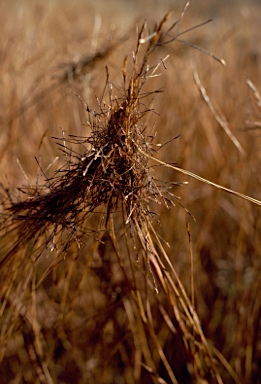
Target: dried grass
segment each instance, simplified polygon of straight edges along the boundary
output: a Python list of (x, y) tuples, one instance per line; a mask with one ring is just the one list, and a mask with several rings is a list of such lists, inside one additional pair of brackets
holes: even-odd
[[(245, 308), (252, 307), (252, 319), (243, 314), (238, 329), (246, 330), (251, 340), (242, 341), (246, 354), (244, 376), (231, 355), (233, 339), (221, 353), (209, 332), (216, 319), (210, 316), (210, 327), (200, 315), (204, 310), (204, 304), (200, 307), (203, 281), (211, 267), (199, 266), (199, 260), (194, 260), (191, 230), (188, 224), (190, 266), (189, 279), (177, 270), (171, 249), (160, 235), (159, 223), (163, 224), (164, 211), (182, 203), (174, 192), (183, 183), (157, 179), (158, 174), (170, 169), (243, 198), (242, 203), (248, 201), (260, 205), (260, 201), (226, 187), (159, 159), (158, 152), (165, 146), (155, 142), (155, 132), (147, 125), (155, 111), (151, 101), (162, 90), (151, 86), (165, 67), (168, 54), (159, 58), (156, 51), (161, 52), (181, 36), (180, 26), (187, 7), (177, 21), (171, 21), (172, 13), (167, 13), (151, 32), (144, 23), (139, 29), (133, 57), (124, 58), (121, 76), (123, 85), (120, 91), (111, 78), (107, 68), (105, 87), (97, 101), (99, 110), (94, 110), (79, 97), (87, 112), (87, 126), (91, 135), (84, 136), (62, 133), (62, 137), (54, 138), (64, 157), (64, 164), (49, 177), (38, 162), (41, 176), (35, 185), (20, 188), (16, 195), (3, 185), (0, 263), (1, 271), (0, 354), (3, 376), (15, 382), (137, 383), (142, 382), (165, 383), (205, 383), (242, 382), (242, 377), (256, 377), (258, 357), (254, 340), (258, 338), (260, 305), (254, 300), (259, 288), (259, 280), (254, 284), (249, 305), (249, 290), (244, 292)], [(109, 54), (117, 48), (118, 43), (109, 46), (89, 60), (81, 59), (69, 67), (58, 79), (56, 85), (77, 80), (79, 73), (84, 76), (83, 68), (90, 70), (99, 60), (107, 60)], [(198, 87), (208, 107), (244, 160), (247, 156), (234, 135), (215, 110), (201, 82), (196, 78)], [(210, 252), (207, 248), (208, 243), (199, 237), (194, 246), (204, 243), (198, 254)], [(21, 117), (21, 113), (14, 112), (13, 118), (5, 121), (7, 125), (14, 119)], [(233, 329), (232, 315), (228, 320), (227, 330)], [(227, 301), (219, 299), (216, 305), (226, 305)], [(201, 274), (202, 282), (195, 277), (199, 270)], [(46, 88), (46, 96), (50, 95), (52, 88)], [(158, 173), (155, 164), (160, 165), (162, 170)], [(20, 111), (27, 112), (27, 106)], [(204, 287), (211, 285), (208, 280)]]

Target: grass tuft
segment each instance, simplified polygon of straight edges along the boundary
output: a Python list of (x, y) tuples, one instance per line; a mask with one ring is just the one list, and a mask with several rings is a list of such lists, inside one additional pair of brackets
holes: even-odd
[[(180, 135), (174, 135), (160, 144), (150, 120), (158, 113), (154, 106), (156, 96), (163, 91), (159, 85), (161, 72), (165, 72), (174, 42), (185, 44), (224, 65), (224, 60), (197, 45), (180, 39), (186, 33), (195, 32), (210, 21), (180, 30), (188, 7), (187, 3), (178, 20), (172, 21), (174, 11), (168, 12), (151, 30), (145, 21), (138, 29), (133, 52), (121, 59), (117, 83), (106, 65), (105, 83), (99, 97), (95, 97), (96, 109), (84, 101), (84, 95), (76, 94), (85, 113), (85, 128), (90, 134), (68, 134), (62, 128), (62, 135), (51, 137), (56, 144), (55, 154), (62, 155), (63, 162), (52, 174), (49, 169), (56, 165), (56, 159), (47, 168), (37, 159), (39, 176), (36, 183), (32, 184), (21, 162), (17, 160), (28, 185), (17, 189), (16, 194), (2, 182), (0, 232), (1, 239), (0, 262), (0, 356), (2, 376), (13, 382), (56, 383), (159, 383), (242, 383), (241, 365), (245, 364), (245, 378), (257, 377), (258, 354), (253, 339), (258, 337), (260, 307), (254, 299), (260, 285), (258, 281), (253, 284), (251, 325), (243, 313), (240, 326), (244, 330), (244, 320), (253, 340), (242, 340), (246, 357), (238, 363), (242, 349), (234, 359), (233, 341), (238, 343), (239, 336), (231, 331), (231, 343), (222, 343), (214, 333), (228, 324), (226, 329), (234, 330), (233, 313), (223, 322), (220, 318), (220, 307), (228, 305), (236, 293), (231, 291), (222, 302), (221, 297), (229, 288), (220, 275), (213, 273), (213, 283), (206, 273), (218, 268), (222, 260), (214, 257), (202, 232), (195, 239), (189, 221), (192, 216), (186, 208), (181, 211), (185, 214), (189, 267), (181, 269), (185, 262), (176, 258), (163, 228), (177, 216), (170, 214), (175, 205), (183, 206), (175, 192), (178, 187), (187, 183), (182, 181), (171, 182), (164, 176), (168, 170), (175, 171), (178, 177), (182, 174), (243, 199), (242, 204), (249, 201), (258, 206), (260, 201), (196, 174), (158, 157)], [(127, 41), (125, 37), (92, 55), (82, 56), (79, 60), (57, 67), (61, 71), (52, 84), (41, 90), (30, 101), (14, 108), (12, 117), (4, 120), (5, 127), (32, 112), (55, 92), (78, 83), (78, 91), (82, 80), (115, 53), (120, 44)], [(230, 144), (246, 162), (248, 155), (226, 120), (218, 113), (200, 80), (198, 73), (194, 70), (194, 79), (205, 103), (215, 120), (223, 129)], [(220, 206), (234, 218), (238, 214), (228, 201), (220, 200)], [(242, 231), (249, 234), (252, 230), (245, 223), (237, 238), (241, 242), (240, 251), (244, 250)], [(215, 221), (212, 207), (203, 223), (205, 227)], [(248, 83), (260, 107), (258, 90), (249, 79)], [(215, 155), (221, 151), (212, 135), (210, 143)], [(44, 127), (38, 148), (45, 146), (47, 131)], [(215, 312), (213, 318), (207, 309), (212, 299)], [(248, 210), (249, 215), (256, 223), (259, 217)], [(187, 96), (183, 96), (182, 108), (185, 108)], [(249, 294), (247, 289), (243, 298), (246, 302)], [(169, 217), (163, 224), (165, 212)]]

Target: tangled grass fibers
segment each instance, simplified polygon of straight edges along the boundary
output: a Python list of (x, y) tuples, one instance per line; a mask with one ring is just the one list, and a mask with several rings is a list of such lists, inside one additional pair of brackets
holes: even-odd
[[(167, 27), (172, 13), (168, 13), (152, 31), (148, 31), (145, 23), (140, 29), (130, 66), (126, 57), (122, 66), (123, 92), (117, 97), (113, 95), (113, 87), (109, 80), (109, 70), (103, 95), (99, 102), (99, 111), (93, 111), (87, 104), (88, 124), (91, 132), (88, 138), (70, 135), (55, 139), (67, 162), (50, 177), (46, 177), (46, 184), (20, 189), (23, 199), (14, 196), (8, 189), (4, 188), (0, 233), (1, 237), (0, 265), (1, 269), (1, 304), (0, 359), (16, 380), (22, 379), (26, 382), (68, 382), (68, 365), (76, 382), (130, 383), (147, 382), (159, 383), (222, 382), (220, 371), (225, 369), (235, 382), (240, 383), (233, 369), (205, 338), (193, 302), (189, 298), (165, 250), (164, 242), (158, 236), (153, 225), (155, 220), (159, 220), (153, 209), (155, 203), (171, 207), (177, 198), (171, 191), (173, 184), (155, 179), (153, 165), (158, 148), (146, 126), (145, 116), (152, 112), (148, 102), (158, 91), (146, 91), (145, 86), (151, 78), (156, 76), (165, 59), (151, 66), (149, 61), (152, 55), (159, 47), (178, 39), (181, 33), (175, 30), (179, 25), (181, 18)], [(85, 325), (82, 329), (87, 338), (87, 342), (76, 341), (71, 335), (80, 326), (71, 313), (76, 313), (82, 293), (87, 284), (94, 301), (86, 304), (92, 314), (82, 314), (83, 308), (79, 311)], [(21, 360), (33, 369), (15, 370), (10, 362), (11, 351), (10, 340), (18, 344), (22, 334), (24, 350)], [(41, 286), (50, 284), (46, 290), (53, 315), (48, 316), (39, 309)], [(173, 346), (173, 354), (167, 354), (164, 347), (168, 340)], [(59, 311), (54, 309), (58, 300), (60, 304)], [(104, 356), (109, 356), (104, 362)]]

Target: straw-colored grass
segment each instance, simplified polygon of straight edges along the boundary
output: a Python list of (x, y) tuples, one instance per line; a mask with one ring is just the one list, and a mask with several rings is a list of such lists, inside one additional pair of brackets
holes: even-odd
[[(259, 141), (260, 117), (260, 85), (258, 42), (254, 7), (228, 8), (211, 25), (206, 9), (202, 4), (202, 17), (193, 6), (167, 13), (159, 8), (157, 17), (150, 11), (148, 23), (139, 21), (136, 28), (137, 13), (133, 14), (126, 24), (121, 22), (124, 15), (118, 8), (118, 27), (112, 25), (113, 10), (89, 9), (86, 24), (86, 6), (82, 2), (72, 7), (68, 1), (61, 10), (55, 1), (31, 7), (29, 0), (15, 10), (12, 5), (1, 4), (2, 25), (7, 39), (1, 40), (2, 66), (1, 152), (0, 293), (0, 378), (4, 383), (258, 383), (260, 375), (260, 290), (261, 274)], [(226, 17), (231, 12), (237, 13), (232, 27)], [(14, 11), (13, 25), (8, 19)]]

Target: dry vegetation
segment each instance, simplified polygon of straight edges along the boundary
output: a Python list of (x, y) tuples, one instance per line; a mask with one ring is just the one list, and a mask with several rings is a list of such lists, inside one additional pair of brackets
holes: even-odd
[[(143, 1), (150, 10), (147, 25), (140, 9), (132, 12), (116, 2), (111, 3), (115, 9), (95, 8), (92, 2), (64, 3), (53, 1), (34, 3), (29, 1), (1, 3), (0, 9), (2, 32), (0, 40), (1, 76), (0, 136), (1, 186), (0, 253), (0, 383), (115, 383), (119, 384), (150, 383), (261, 383), (261, 322), (260, 155), (261, 96), (259, 7), (254, 5), (217, 8), (205, 5), (175, 9), (170, 13), (156, 5)], [(216, 19), (207, 24), (210, 12)]]

